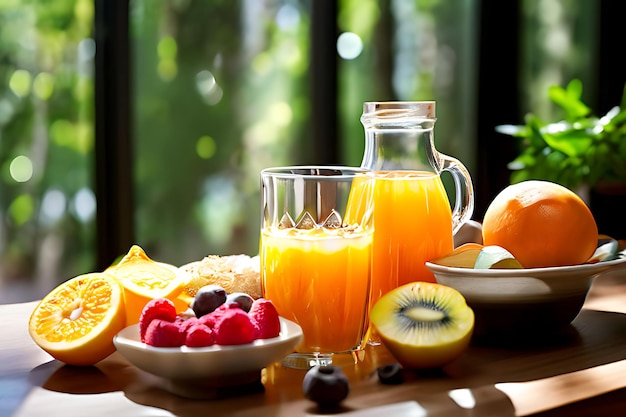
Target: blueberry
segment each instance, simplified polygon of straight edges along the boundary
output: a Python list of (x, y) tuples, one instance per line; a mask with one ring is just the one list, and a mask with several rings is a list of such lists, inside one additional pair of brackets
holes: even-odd
[(218, 307), (226, 302), (227, 294), (225, 290), (218, 285), (211, 284), (200, 288), (196, 294), (192, 303), (191, 307), (197, 318), (212, 312)]
[(233, 302), (237, 303), (242, 310), (249, 312), (252, 305), (254, 301), (253, 297), (245, 293), (240, 292), (236, 292), (227, 295), (226, 302), (229, 303)]
[(377, 368), (377, 373), (380, 383), (387, 385), (395, 385), (400, 384), (404, 382), (404, 376), (401, 365), (398, 363), (392, 363), (394, 364), (389, 364)]
[(337, 405), (346, 398), (349, 392), (349, 382), (347, 377), (340, 368), (331, 365), (321, 366), (318, 365), (310, 369), (305, 375), (303, 381), (303, 392), (307, 398), (317, 403), (322, 407), (331, 407)]

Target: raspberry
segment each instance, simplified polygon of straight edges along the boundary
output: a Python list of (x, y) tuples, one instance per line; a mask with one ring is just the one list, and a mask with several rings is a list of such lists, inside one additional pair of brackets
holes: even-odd
[(258, 330), (246, 312), (238, 308), (225, 310), (215, 325), (214, 330), (216, 343), (220, 345), (235, 345), (251, 343), (255, 340)]
[(280, 330), (280, 322), (279, 315), (275, 307), (271, 301), (263, 298), (259, 298), (253, 302), (249, 314), (253, 322), (255, 323), (259, 330), (256, 338), (263, 339), (271, 338), (279, 336)]
[(196, 325), (200, 324), (199, 319), (195, 317), (191, 317), (186, 319), (184, 318), (180, 318), (179, 320), (178, 316), (175, 322), (181, 330), (183, 332), (188, 332), (190, 328)]
[(212, 329), (204, 325), (200, 324), (195, 324), (188, 328), (186, 335), (185, 345), (192, 347), (201, 347), (210, 346), (215, 343), (215, 338)]
[(240, 306), (234, 302), (229, 303), (225, 303), (221, 305), (212, 312), (204, 315), (199, 318), (199, 323), (203, 324), (211, 328), (214, 328), (216, 324), (227, 311), (235, 309), (240, 310)]
[(140, 340), (146, 344), (145, 335), (148, 327), (154, 319), (159, 319), (172, 322), (176, 319), (176, 310), (173, 302), (168, 299), (162, 298), (158, 298), (150, 301), (145, 305), (142, 311), (139, 322)]
[(145, 334), (145, 343), (157, 347), (180, 347), (185, 343), (186, 333), (184, 333), (176, 323), (160, 319), (155, 319), (150, 322)]

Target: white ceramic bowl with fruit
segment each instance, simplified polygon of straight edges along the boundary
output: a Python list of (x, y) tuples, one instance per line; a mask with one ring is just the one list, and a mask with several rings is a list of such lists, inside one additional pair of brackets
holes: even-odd
[[(462, 294), (475, 313), (476, 319), (474, 333), (477, 337), (496, 340), (512, 338), (538, 340), (546, 336), (555, 335), (566, 329), (580, 312), (594, 278), (605, 272), (626, 266), (626, 256), (617, 241), (607, 236), (599, 235), (592, 215), (582, 200), (572, 192), (556, 184), (540, 181), (525, 181), (508, 187), (498, 195), (487, 209), (480, 232), (483, 241), (461, 245), (450, 254), (426, 263), (438, 283), (454, 288)], [(468, 226), (475, 229), (477, 223)]]
[(211, 397), (216, 389), (232, 386), (241, 386), (258, 382), (261, 377), (261, 370), (292, 352), (301, 341), (303, 334), (299, 325), (279, 316), (271, 301), (262, 298), (256, 300), (246, 294), (226, 294), (224, 289), (216, 285), (210, 285), (200, 289), (196, 295), (189, 311), (178, 315), (173, 302), (163, 298), (151, 300), (143, 309), (139, 323), (125, 328), (115, 336), (113, 342), (118, 351), (131, 363), (140, 369), (166, 379), (168, 390), (184, 397), (197, 398)]
[(117, 334), (114, 339), (114, 343), (118, 351), (132, 364), (145, 371), (164, 378), (174, 380), (190, 380), (199, 379), (214, 380), (219, 385), (234, 384), (244, 382), (248, 376), (257, 378), (261, 369), (281, 359), (295, 348), (302, 338), (302, 330), (297, 324), (286, 319), (280, 317), (280, 335), (274, 338), (266, 339), (258, 339), (248, 344), (224, 346), (216, 345), (194, 348), (185, 346), (177, 347), (154, 347), (140, 341), (139, 324), (129, 326)]
[(601, 273), (626, 265), (626, 257), (613, 260), (584, 265), (523, 269), (477, 269), (445, 266), (430, 262), (425, 265), (433, 272), (438, 283), (454, 288), (463, 295), (476, 315), (475, 336), (492, 338), (516, 336), (525, 337), (530, 334), (552, 334), (567, 327), (578, 315), (584, 303), (593, 279)]

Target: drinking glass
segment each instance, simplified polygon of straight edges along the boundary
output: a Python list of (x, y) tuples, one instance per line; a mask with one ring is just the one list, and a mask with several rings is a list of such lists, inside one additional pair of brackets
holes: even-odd
[(282, 361), (284, 365), (297, 368), (308, 368), (315, 365), (339, 364), (348, 361), (355, 363), (364, 345), (368, 322), (368, 308), (371, 274), (371, 257), (373, 233), (373, 172), (362, 168), (333, 166), (290, 166), (264, 169), (261, 173), (262, 214), (261, 225), (261, 279), (263, 296), (273, 302), (280, 315), (299, 324), (303, 330), (303, 341), (294, 352)]

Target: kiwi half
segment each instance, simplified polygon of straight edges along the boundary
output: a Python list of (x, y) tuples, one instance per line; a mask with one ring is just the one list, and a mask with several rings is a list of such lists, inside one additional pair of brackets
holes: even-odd
[(405, 369), (429, 369), (442, 367), (462, 354), (468, 347), (474, 327), (474, 313), (458, 290), (440, 284), (423, 282), (413, 282), (399, 287), (387, 293), (377, 301), (370, 313), (370, 321), (385, 346)]

